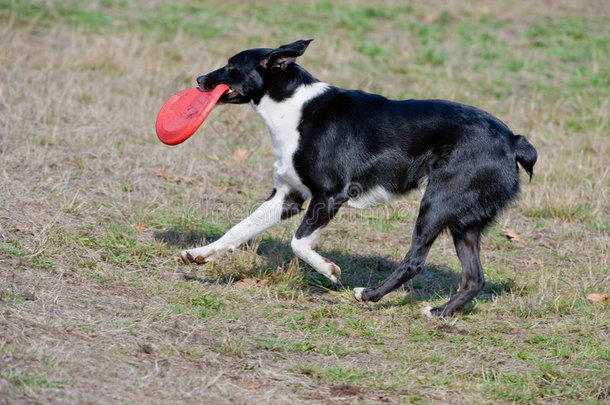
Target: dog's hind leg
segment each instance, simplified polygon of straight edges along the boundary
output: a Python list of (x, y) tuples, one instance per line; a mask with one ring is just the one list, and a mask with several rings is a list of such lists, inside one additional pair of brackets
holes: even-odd
[(434, 198), (430, 187), (421, 203), (419, 213), (413, 233), (411, 247), (403, 260), (392, 274), (382, 282), (373, 288), (354, 288), (354, 297), (359, 301), (379, 301), (383, 296), (399, 287), (419, 273), (423, 267), (428, 253), (434, 241), (442, 230), (446, 227), (447, 221), (447, 214), (444, 208), (442, 199)]
[(301, 211), (301, 206), (304, 201), (303, 197), (289, 186), (283, 184), (277, 186), (269, 199), (260, 206), (250, 215), (245, 219), (233, 227), (224, 235), (216, 241), (208, 245), (193, 249), (182, 251), (180, 256), (185, 263), (196, 263), (201, 264), (209, 262), (226, 252), (230, 252), (253, 237), (261, 233), (285, 219), (294, 215)]
[(430, 316), (448, 316), (472, 300), (482, 289), (484, 285), (484, 277), (482, 267), (480, 261), (480, 229), (476, 227), (463, 232), (456, 232), (452, 230), (452, 234), (457, 254), (462, 264), (462, 282), (459, 292), (455, 295), (445, 304), (437, 308), (426, 307), (422, 309), (422, 312)]
[(338, 283), (341, 273), (340, 268), (328, 259), (323, 257), (313, 250), (313, 246), (324, 228), (334, 216), (340, 207), (343, 201), (339, 201), (333, 198), (328, 198), (314, 197), (311, 201), (303, 220), (291, 242), (291, 246), (295, 254), (304, 261), (310, 265), (318, 272), (324, 275), (334, 283)]

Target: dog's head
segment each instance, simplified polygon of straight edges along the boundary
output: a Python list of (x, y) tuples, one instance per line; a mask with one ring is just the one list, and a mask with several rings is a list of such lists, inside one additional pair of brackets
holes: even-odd
[(208, 92), (220, 84), (226, 85), (231, 89), (219, 99), (219, 103), (226, 103), (241, 104), (253, 101), (257, 104), (268, 90), (269, 82), (281, 75), (287, 68), (294, 64), (297, 57), (303, 54), (312, 40), (299, 40), (291, 44), (283, 45), (276, 49), (262, 48), (245, 50), (229, 58), (227, 65), (210, 73), (198, 77), (197, 82), (201, 90)]

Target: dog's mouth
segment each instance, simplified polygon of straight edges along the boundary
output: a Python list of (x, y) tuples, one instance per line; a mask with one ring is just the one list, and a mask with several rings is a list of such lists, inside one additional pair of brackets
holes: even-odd
[(219, 104), (230, 103), (242, 103), (245, 96), (241, 92), (241, 91), (233, 87), (226, 83), (219, 82), (215, 82), (215, 83), (210, 80), (199, 80), (198, 86), (200, 91), (205, 92), (210, 92), (219, 85), (222, 84), (228, 85), (229, 89), (221, 95), (218, 101)]
[[(203, 92), (211, 92), (213, 89), (223, 83), (219, 83), (219, 84), (209, 86), (208, 84), (204, 85), (200, 84), (198, 86), (199, 90)], [(230, 88), (224, 93), (222, 94), (226, 95), (236, 93), (235, 89), (227, 85)]]
[(229, 90), (224, 93), (219, 100), (219, 103), (230, 103), (235, 100), (241, 98), (241, 94), (235, 89), (229, 86)]

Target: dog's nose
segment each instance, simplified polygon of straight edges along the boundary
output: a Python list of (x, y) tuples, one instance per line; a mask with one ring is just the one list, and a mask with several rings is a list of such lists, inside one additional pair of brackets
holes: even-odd
[(196, 80), (198, 84), (201, 89), (204, 89), (205, 85), (205, 82), (206, 76), (204, 75), (200, 76), (196, 79)]

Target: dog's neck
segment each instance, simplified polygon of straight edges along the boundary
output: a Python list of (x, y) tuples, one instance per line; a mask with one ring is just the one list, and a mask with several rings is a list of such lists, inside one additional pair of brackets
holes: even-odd
[(331, 86), (319, 81), (311, 83), (302, 84), (295, 88), (291, 93), (289, 97), (278, 100), (269, 93), (267, 93), (260, 99), (259, 104), (251, 103), (254, 110), (263, 118), (269, 129), (274, 142), (287, 136), (285, 133), (297, 131), (298, 126), (300, 122), (304, 105), (311, 100), (326, 91)]
[(278, 157), (286, 154), (281, 152), (285, 148), (281, 145), (291, 144), (290, 149), (295, 147), (299, 137), (298, 129), (304, 105), (330, 87), (328, 84), (321, 82), (297, 64), (292, 64), (282, 71), (268, 73), (264, 78), (266, 84), (263, 96), (258, 100), (254, 100), (250, 103), (253, 108), (264, 120), (270, 132), (273, 142), (274, 149)]
[[(296, 91), (302, 86), (319, 82), (320, 81), (303, 68), (297, 64), (291, 64), (283, 70), (267, 72), (264, 77), (265, 84), (264, 95), (271, 97), (275, 102), (280, 102), (293, 96)], [(260, 101), (255, 104), (259, 104)]]

